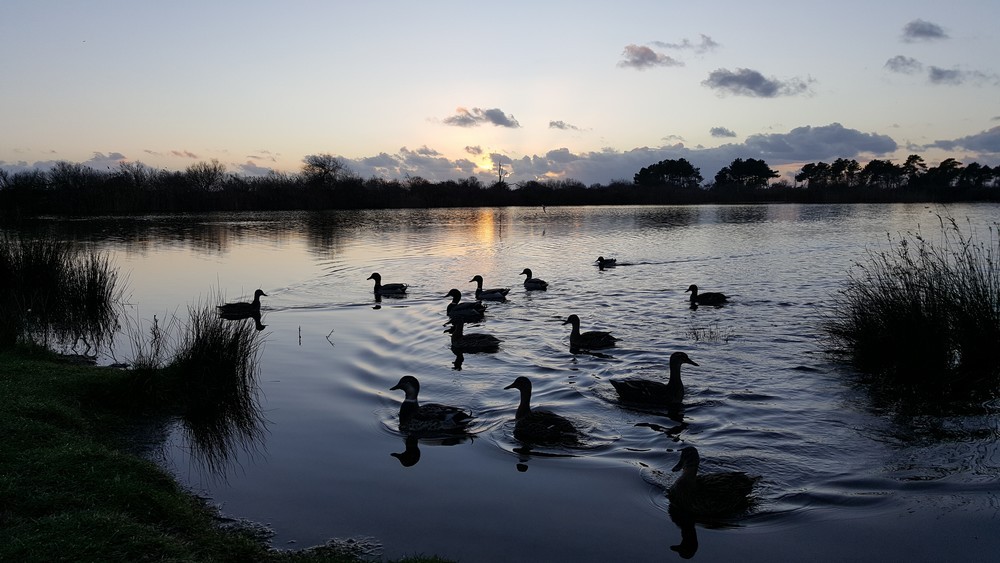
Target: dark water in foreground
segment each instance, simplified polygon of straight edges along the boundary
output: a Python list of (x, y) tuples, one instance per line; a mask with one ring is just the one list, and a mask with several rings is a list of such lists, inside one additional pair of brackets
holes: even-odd
[[(1000, 206), (847, 205), (825, 206), (777, 205), (628, 208), (475, 209), (191, 216), (49, 224), (52, 235), (94, 239), (128, 275), (136, 318), (183, 316), (187, 307), (217, 287), (232, 300), (265, 289), (260, 399), (268, 424), (263, 439), (229, 462), (224, 476), (207, 471), (178, 428), (171, 429), (161, 458), (182, 481), (210, 497), (229, 515), (263, 522), (275, 529), (274, 546), (302, 548), (336, 537), (373, 537), (388, 558), (423, 552), (466, 561), (656, 561), (676, 559), (682, 532), (670, 518), (664, 493), (681, 446), (698, 446), (704, 471), (739, 470), (762, 476), (757, 509), (732, 528), (697, 527), (697, 559), (709, 561), (994, 560), (999, 549), (1000, 403), (987, 403), (965, 415), (914, 417), (878, 408), (845, 368), (824, 356), (820, 325), (853, 262), (863, 260), (866, 249), (886, 246), (886, 235), (921, 228), (932, 240), (938, 232), (937, 213), (971, 221), (981, 232), (1000, 215)], [(422, 383), (421, 400), (465, 406), (477, 415), (473, 438), (454, 444), (421, 440), (418, 461), (407, 467), (391, 454), (408, 450), (394, 420), (402, 394), (388, 389), (407, 373)], [(518, 393), (502, 389), (522, 374), (535, 382), (534, 404), (558, 411), (588, 430), (584, 449), (521, 453), (511, 431)], [(505, 341), (497, 354), (465, 354), (459, 370), (444, 331), (446, 292), (454, 287), (471, 296), (476, 273), (490, 286), (512, 286), (508, 303), (491, 305), (484, 323), (465, 327), (467, 332), (489, 332)], [(684, 427), (657, 410), (633, 410), (618, 403), (608, 379), (633, 375), (665, 376), (668, 355), (683, 350), (701, 366), (686, 366)], [(584, 330), (610, 330), (622, 341), (604, 356), (570, 353), (564, 317), (578, 313)], [(684, 290), (691, 284), (731, 295), (731, 305), (690, 310)], [(409, 297), (375, 302), (367, 276), (375, 270), (388, 282), (411, 283)], [(518, 272), (527, 267), (552, 284), (547, 292), (524, 292)], [(619, 267), (602, 271), (592, 264), (598, 255), (619, 257)], [(122, 342), (116, 355), (130, 354)]]

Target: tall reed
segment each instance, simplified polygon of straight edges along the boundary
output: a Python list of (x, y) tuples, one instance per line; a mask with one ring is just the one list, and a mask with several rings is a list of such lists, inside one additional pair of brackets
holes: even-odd
[(966, 234), (953, 218), (940, 218), (940, 239), (933, 243), (918, 232), (899, 236), (898, 240), (889, 239), (890, 250), (869, 251), (866, 262), (856, 264), (825, 328), (834, 348), (843, 353), (862, 371), (881, 383), (939, 396), (985, 390), (995, 391), (1000, 377), (1000, 354), (995, 353), (1000, 341), (1000, 274), (997, 259), (1000, 254), (997, 225), (990, 225), (988, 241), (979, 240), (970, 225)]
[(118, 320), (124, 286), (117, 269), (112, 266), (108, 257), (67, 242), (50, 240), (31, 240), (3, 235), (0, 239), (0, 346), (9, 346), (21, 341), (47, 345), (61, 345), (76, 349), (81, 345), (88, 354), (109, 343), (119, 326)]

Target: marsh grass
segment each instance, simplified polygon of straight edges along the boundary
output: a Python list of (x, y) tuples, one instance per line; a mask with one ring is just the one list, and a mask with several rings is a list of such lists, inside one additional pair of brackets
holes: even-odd
[(119, 326), (119, 314), (124, 285), (108, 257), (67, 242), (48, 240), (29, 240), (2, 235), (0, 239), (0, 346), (10, 346), (20, 342), (63, 347), (91, 356), (110, 343)]
[(842, 353), (874, 382), (913, 394), (921, 394), (931, 398), (974, 398), (980, 392), (995, 393), (1000, 375), (1000, 355), (995, 351), (1000, 343), (1000, 273), (997, 261), (999, 254), (997, 225), (990, 226), (988, 241), (979, 240), (970, 226), (964, 233), (954, 219), (940, 217), (940, 239), (932, 243), (919, 232), (902, 235), (895, 241), (889, 237), (889, 250), (869, 251), (866, 262), (856, 264), (825, 328), (834, 350)]

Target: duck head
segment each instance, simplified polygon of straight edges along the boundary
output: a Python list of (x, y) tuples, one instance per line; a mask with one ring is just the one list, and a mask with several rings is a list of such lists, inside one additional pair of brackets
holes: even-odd
[(698, 289), (697, 285), (693, 284), (692, 284), (684, 291), (686, 292), (690, 292), (694, 295), (697, 295), (698, 291)]
[(403, 390), (407, 399), (415, 399), (419, 391), (419, 382), (415, 377), (407, 375), (402, 377), (397, 384), (390, 388), (389, 390)]
[(379, 273), (375, 272), (374, 272), (366, 279), (369, 280), (374, 280), (379, 283), (381, 282), (381, 277)]
[(532, 384), (528, 378), (524, 376), (518, 376), (514, 381), (514, 382), (504, 388), (506, 390), (513, 389), (517, 389), (523, 393), (525, 392), (530, 393), (532, 388)]
[(688, 364), (696, 366), (700, 365), (690, 359), (686, 353), (678, 351), (671, 354), (670, 359), (670, 366), (678, 366), (684, 364)]
[(672, 469), (673, 472), (690, 469), (697, 470), (700, 463), (700, 456), (697, 450), (694, 446), (688, 446), (680, 450), (681, 454), (680, 460), (678, 462)]
[(580, 324), (580, 318), (575, 314), (571, 314), (563, 321), (563, 325), (567, 324), (571, 324), (575, 328), (579, 328)]
[(461, 293), (458, 289), (454, 288), (447, 293), (444, 297), (449, 297), (456, 301), (456, 302), (461, 299)]
[(476, 275), (468, 282), (474, 282), (480, 285), (481, 286), (484, 282), (484, 278), (480, 275)]
[(526, 275), (528, 279), (532, 279), (532, 271), (528, 268), (524, 268), (520, 274), (521, 275)]

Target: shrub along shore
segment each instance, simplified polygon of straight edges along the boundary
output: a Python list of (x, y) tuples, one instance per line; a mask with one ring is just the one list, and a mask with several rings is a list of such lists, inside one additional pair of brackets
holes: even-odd
[[(0, 561), (359, 561), (357, 556), (338, 550), (334, 544), (298, 551), (274, 551), (253, 527), (223, 527), (217, 511), (181, 487), (169, 474), (152, 462), (128, 452), (128, 429), (135, 425), (137, 413), (123, 408), (122, 391), (128, 388), (129, 371), (80, 364), (41, 349), (19, 347), (0, 350), (0, 468)], [(437, 561), (441, 559), (407, 559), (411, 561)]]

